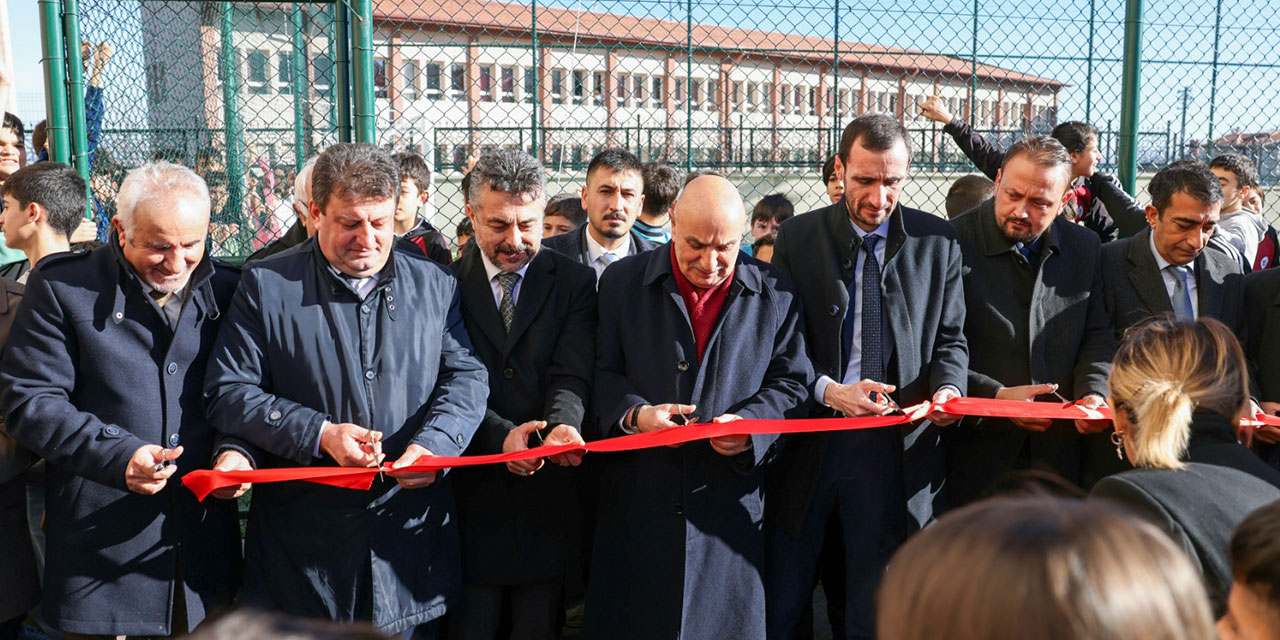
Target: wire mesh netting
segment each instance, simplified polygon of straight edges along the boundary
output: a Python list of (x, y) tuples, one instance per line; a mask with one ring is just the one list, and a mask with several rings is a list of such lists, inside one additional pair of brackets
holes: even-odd
[[(884, 112), (901, 119), (912, 134), (913, 168), (902, 201), (941, 214), (946, 192), (957, 177), (977, 171), (942, 125), (949, 115), (1002, 148), (1026, 134), (1045, 134), (1064, 120), (1085, 120), (1098, 128), (1103, 171), (1114, 171), (1118, 159), (1125, 13), (1123, 0), (1017, 2), (761, 1), (556, 0), (525, 4), (471, 0), (373, 0), (370, 15), (351, 14), (348, 2), (283, 3), (80, 0), (83, 39), (113, 44), (116, 52), (105, 75), (101, 133), (90, 180), (103, 213), (110, 216), (114, 191), (125, 170), (155, 156), (190, 165), (207, 178), (214, 193), (215, 253), (242, 257), (292, 225), (292, 172), (324, 146), (349, 136), (341, 110), (350, 104), (344, 80), (367, 77), (373, 84), (376, 140), (389, 148), (417, 151), (434, 167), (434, 190), (421, 213), (449, 236), (463, 216), (459, 182), (472, 158), (487, 148), (521, 148), (535, 155), (550, 169), (550, 194), (579, 191), (589, 159), (604, 147), (622, 146), (650, 162), (670, 162), (682, 170), (716, 169), (737, 183), (749, 207), (765, 195), (782, 192), (803, 212), (829, 203), (820, 167), (834, 151), (844, 124), (861, 113)], [(1256, 161), (1265, 191), (1280, 173), (1279, 65), (1259, 60), (1258, 53), (1280, 49), (1280, 30), (1263, 2), (1197, 2), (1147, 1), (1136, 154), (1144, 175), (1173, 160), (1238, 150)], [(346, 25), (371, 21), (373, 55), (369, 69), (354, 64)], [(1280, 216), (1280, 207), (1269, 201), (1268, 218)]]

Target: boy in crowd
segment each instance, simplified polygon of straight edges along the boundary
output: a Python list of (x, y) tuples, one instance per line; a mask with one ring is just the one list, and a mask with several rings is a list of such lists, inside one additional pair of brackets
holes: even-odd
[(844, 193), (844, 188), (843, 177), (836, 167), (836, 161), (838, 154), (833, 154), (824, 164), (822, 170), (822, 177), (824, 181), (826, 192), (829, 199), (832, 204), (840, 201)]
[(784, 221), (792, 217), (795, 212), (793, 203), (783, 194), (776, 193), (764, 197), (756, 204), (752, 211), (750, 234), (753, 242), (765, 236), (776, 234), (779, 227)]
[(633, 227), (639, 235), (656, 244), (664, 244), (670, 240), (670, 212), (674, 205), (681, 188), (681, 176), (672, 165), (657, 163), (650, 163), (644, 166), (643, 176), (645, 197), (642, 210)]
[(1253, 267), (1259, 245), (1267, 231), (1268, 224), (1263, 216), (1244, 207), (1244, 203), (1250, 199), (1254, 191), (1259, 187), (1257, 170), (1253, 162), (1241, 154), (1227, 153), (1213, 158), (1209, 163), (1210, 170), (1217, 176), (1222, 188), (1223, 200), (1217, 233), (1238, 252), (1244, 268), (1247, 272)]
[(587, 221), (587, 214), (581, 203), (581, 198), (575, 193), (562, 193), (549, 200), (544, 211), (543, 230), (542, 238), (551, 237), (571, 232)]
[(394, 231), (397, 237), (410, 243), (430, 259), (442, 264), (449, 264), (453, 258), (444, 235), (418, 214), (421, 208), (430, 198), (431, 178), (431, 171), (422, 156), (411, 152), (404, 152), (396, 155), (396, 159), (400, 167), (400, 194), (394, 216)]
[(975, 208), (994, 194), (994, 182), (984, 176), (972, 174), (963, 176), (955, 181), (948, 191), (945, 202), (945, 207), (948, 219), (953, 219), (966, 212)]

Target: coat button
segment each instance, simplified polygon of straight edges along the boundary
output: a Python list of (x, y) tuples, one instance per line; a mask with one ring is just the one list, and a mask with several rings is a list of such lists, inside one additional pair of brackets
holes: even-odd
[(180, 440), (180, 435), (175, 433), (170, 435), (168, 442), (170, 447), (175, 447), (179, 444)]
[(277, 421), (281, 419), (282, 415), (281, 411), (277, 410), (272, 410), (268, 415), (268, 419), (272, 421)]
[(503, 371), (504, 378), (508, 379), (512, 379), (514, 375), (514, 370), (511, 368), (505, 368)]
[(839, 315), (839, 309), (838, 305), (832, 305), (828, 307), (828, 312), (832, 317)]
[(121, 312), (117, 311), (114, 316), (117, 320), (118, 320), (122, 319), (124, 314)]
[(683, 507), (682, 503), (675, 503), (673, 509), (675, 514), (683, 516), (684, 514)]
[(682, 360), (677, 363), (677, 369), (682, 372), (687, 371), (690, 365), (687, 361)]
[(465, 439), (463, 435), (459, 434), (455, 436), (455, 442), (460, 446), (464, 443)]
[(178, 367), (177, 363), (170, 362), (166, 369), (169, 375), (173, 375), (178, 371)]
[(361, 312), (367, 314), (370, 310), (368, 305), (362, 305), (360, 308)]
[(376, 375), (374, 371), (372, 370), (367, 370), (364, 375), (364, 376), (367, 380), (372, 380), (374, 379)]
[(105, 433), (110, 436), (115, 436), (119, 435), (119, 428), (112, 426), (107, 426), (104, 430)]
[(849, 269), (853, 267), (853, 263), (851, 259), (846, 259), (843, 263), (843, 268), (845, 269)]

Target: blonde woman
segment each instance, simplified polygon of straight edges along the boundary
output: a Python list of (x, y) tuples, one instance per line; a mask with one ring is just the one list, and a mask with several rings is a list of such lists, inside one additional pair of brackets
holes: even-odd
[(1236, 440), (1234, 428), (1248, 404), (1246, 369), (1241, 347), (1229, 328), (1215, 320), (1205, 318), (1195, 321), (1159, 319), (1132, 328), (1116, 352), (1109, 382), (1109, 405), (1113, 407), (1118, 456), (1123, 454), (1137, 469), (1103, 479), (1095, 487), (1092, 495), (1117, 501), (1165, 530), (1199, 564), (1216, 613), (1221, 615), (1232, 580), (1227, 557), (1228, 542), (1235, 526), (1250, 512), (1280, 497), (1280, 476)]
[(936, 524), (910, 539), (892, 558), (878, 595), (877, 637), (895, 640), (1079, 640), (1209, 640), (1215, 637), (1210, 610), (1198, 572), (1181, 551), (1153, 525), (1103, 504), (1041, 497), (992, 498), (944, 515)]

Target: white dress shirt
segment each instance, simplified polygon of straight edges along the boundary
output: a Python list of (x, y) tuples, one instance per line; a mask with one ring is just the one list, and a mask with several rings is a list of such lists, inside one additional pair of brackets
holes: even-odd
[[(1164, 283), (1167, 294), (1172, 304), (1177, 275), (1167, 268), (1172, 264), (1163, 257), (1157, 249), (1154, 240), (1154, 233), (1149, 238), (1150, 249), (1155, 258), (1159, 272)], [(1192, 271), (1185, 281), (1187, 293), (1190, 298), (1192, 310), (1196, 318), (1199, 318), (1197, 286), (1193, 262), (1184, 265)]]
[(632, 246), (629, 235), (625, 239), (623, 246), (616, 250), (608, 250), (596, 241), (588, 229), (584, 229), (589, 265), (596, 272), (597, 284), (608, 264), (602, 257), (605, 253), (612, 253), (615, 257), (614, 261), (630, 255)]
[[(487, 255), (484, 255), (482, 251), (482, 260), (489, 283), (494, 296), (495, 303), (495, 307), (500, 308), (502, 295), (502, 288), (496, 277), (502, 273), (501, 269), (492, 263)], [(512, 296), (512, 301), (513, 307), (518, 301), (519, 295), (529, 263), (527, 261), (524, 266), (514, 272), (520, 276), (513, 289)]]

